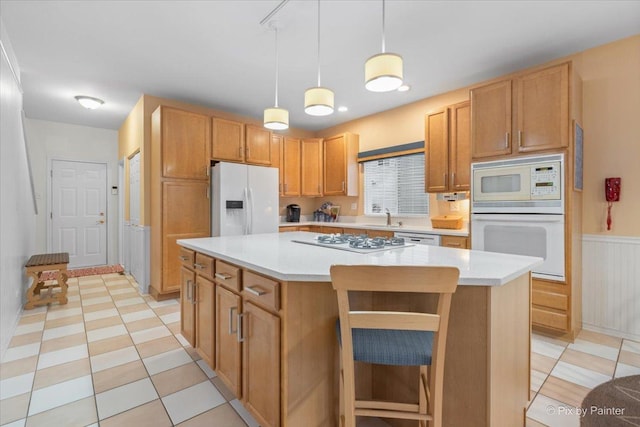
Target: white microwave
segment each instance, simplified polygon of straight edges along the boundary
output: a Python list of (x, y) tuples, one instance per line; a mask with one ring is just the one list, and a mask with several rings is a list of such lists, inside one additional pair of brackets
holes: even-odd
[(472, 211), (478, 213), (533, 213), (564, 214), (564, 200), (563, 196), (564, 184), (563, 168), (564, 164), (564, 154), (521, 158), (472, 164)]

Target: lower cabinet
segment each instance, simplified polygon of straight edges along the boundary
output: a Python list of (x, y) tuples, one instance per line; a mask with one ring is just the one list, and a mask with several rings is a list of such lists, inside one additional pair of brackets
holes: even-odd
[(449, 247), (463, 249), (469, 249), (468, 241), (468, 237), (462, 236), (458, 236), (442, 235), (441, 240), (441, 246), (445, 247)]
[(181, 335), (195, 348), (195, 313), (196, 313), (193, 295), (195, 286), (195, 272), (183, 266), (181, 266), (180, 273), (181, 317)]
[(238, 399), (242, 399), (241, 378), (241, 344), (239, 336), (238, 321), (238, 317), (241, 307), (241, 297), (237, 294), (217, 284), (216, 289), (215, 326), (216, 351), (215, 358), (215, 365), (218, 376)]
[(215, 298), (214, 283), (210, 280), (201, 276), (196, 276), (196, 323), (196, 343), (195, 348), (200, 356), (210, 367), (214, 368), (214, 310)]
[(537, 329), (542, 328), (556, 332), (567, 333), (571, 333), (571, 301), (568, 289), (568, 284), (539, 279), (532, 279), (532, 325)]

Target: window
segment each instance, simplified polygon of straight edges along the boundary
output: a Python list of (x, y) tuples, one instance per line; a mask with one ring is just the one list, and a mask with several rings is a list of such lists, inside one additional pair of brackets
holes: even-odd
[(428, 215), (429, 211), (428, 201), (430, 196), (425, 192), (424, 182), (425, 172), (425, 165), (424, 154), (421, 153), (364, 162), (364, 171), (365, 215), (385, 214), (387, 208), (394, 215)]

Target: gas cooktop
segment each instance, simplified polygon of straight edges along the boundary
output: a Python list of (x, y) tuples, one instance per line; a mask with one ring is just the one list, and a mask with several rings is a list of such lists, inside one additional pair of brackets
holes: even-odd
[(327, 234), (304, 240), (292, 240), (292, 242), (342, 250), (359, 253), (369, 253), (379, 251), (383, 251), (391, 249), (398, 249), (414, 245), (405, 244), (405, 239), (397, 237), (388, 238), (378, 237), (371, 238), (365, 235), (343, 234)]

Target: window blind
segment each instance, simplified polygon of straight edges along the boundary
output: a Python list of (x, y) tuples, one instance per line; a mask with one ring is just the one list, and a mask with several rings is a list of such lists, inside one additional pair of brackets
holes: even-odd
[(424, 153), (419, 153), (364, 162), (364, 171), (365, 215), (385, 214), (387, 208), (394, 215), (427, 215), (429, 210), (428, 202), (429, 198), (424, 187), (425, 168)]

